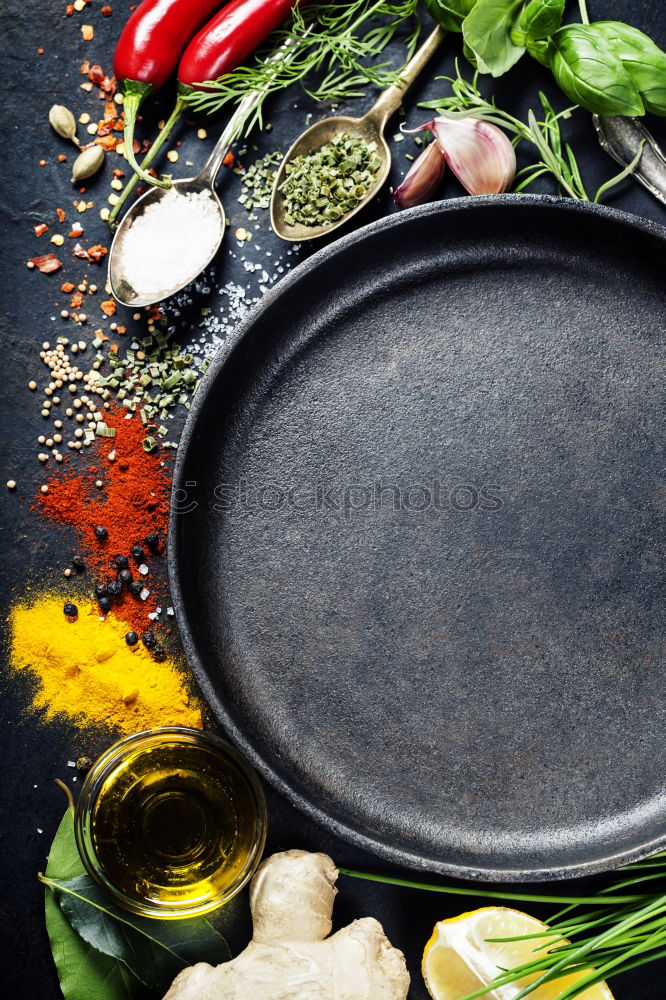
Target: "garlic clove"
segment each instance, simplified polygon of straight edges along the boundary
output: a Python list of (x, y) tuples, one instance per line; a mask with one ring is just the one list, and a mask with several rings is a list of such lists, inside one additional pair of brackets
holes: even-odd
[(474, 195), (501, 193), (507, 190), (513, 182), (516, 171), (516, 161), (515, 150), (505, 133), (494, 124), (468, 117), (458, 119), (436, 118), (426, 126), (432, 131), (452, 171), (469, 194)]
[(413, 163), (402, 182), (394, 193), (394, 201), (401, 208), (406, 208), (421, 204), (427, 201), (436, 193), (444, 174), (446, 163), (446, 158), (437, 141), (431, 143), (424, 149)]

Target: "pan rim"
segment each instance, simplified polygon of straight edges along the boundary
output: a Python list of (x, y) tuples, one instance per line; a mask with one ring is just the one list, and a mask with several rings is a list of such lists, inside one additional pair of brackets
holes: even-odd
[[(179, 583), (176, 511), (171, 505), (169, 520), (168, 571), (172, 602), (185, 656), (213, 715), (228, 737), (247, 757), (265, 780), (305, 815), (345, 841), (393, 864), (465, 880), (497, 882), (540, 882), (595, 875), (646, 857), (666, 847), (666, 832), (633, 847), (618, 848), (593, 859), (551, 866), (525, 869), (466, 865), (425, 856), (407, 848), (395, 846), (362, 832), (332, 815), (291, 784), (255, 746), (237, 725), (216, 693), (198, 654), (197, 643), (189, 626), (185, 600)], [(471, 209), (478, 212), (488, 207), (501, 211), (536, 206), (559, 212), (602, 218), (659, 240), (666, 246), (666, 227), (648, 219), (602, 205), (547, 195), (505, 194), (449, 199), (391, 214), (354, 231), (325, 246), (300, 263), (269, 290), (228, 337), (206, 372), (192, 402), (177, 452), (172, 490), (182, 488), (189, 449), (210, 391), (236, 348), (261, 316), (279, 296), (332, 256), (373, 236), (416, 219), (436, 215), (446, 216)]]

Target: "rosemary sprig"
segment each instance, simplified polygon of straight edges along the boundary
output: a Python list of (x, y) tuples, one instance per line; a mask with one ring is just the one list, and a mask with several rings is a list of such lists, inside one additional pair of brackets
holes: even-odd
[[(555, 1000), (573, 1000), (594, 985), (644, 964), (666, 957), (666, 851), (644, 861), (624, 866), (611, 875), (606, 886), (592, 895), (582, 896), (495, 891), (423, 883), (341, 869), (344, 875), (416, 889), (513, 901), (549, 903), (563, 906), (549, 921), (549, 929), (540, 934), (492, 940), (506, 942), (530, 939), (535, 941), (534, 958), (521, 966), (500, 972), (490, 984), (468, 995), (464, 1000), (475, 1000), (498, 988), (530, 978), (531, 982), (520, 990), (515, 1000), (525, 1000), (542, 985), (553, 982), (576, 971), (584, 973), (578, 981), (562, 989)], [(643, 891), (647, 880), (661, 880), (650, 885), (655, 891)]]
[[(436, 110), (440, 116), (452, 118), (471, 117), (492, 123), (512, 133), (514, 147), (522, 140), (531, 143), (538, 155), (538, 160), (518, 171), (514, 192), (522, 191), (539, 177), (549, 173), (557, 183), (559, 192), (577, 200), (590, 201), (573, 149), (561, 138), (560, 121), (569, 118), (579, 107), (573, 106), (556, 113), (543, 92), (538, 92), (543, 118), (539, 121), (533, 111), (529, 111), (526, 123), (497, 107), (493, 97), (489, 100), (484, 97), (477, 84), (479, 73), (475, 73), (471, 81), (462, 77), (456, 60), (456, 77), (437, 77), (450, 83), (452, 92), (448, 97), (421, 103), (420, 107)], [(632, 172), (640, 158), (642, 147), (631, 164), (600, 186), (593, 199), (597, 203), (602, 196)]]
[[(230, 103), (236, 103), (252, 90), (263, 91), (263, 98), (242, 124), (238, 137), (246, 136), (254, 127), (263, 123), (263, 103), (271, 94), (297, 84), (315, 101), (343, 101), (364, 96), (367, 83), (383, 88), (398, 81), (402, 67), (378, 59), (403, 28), (407, 62), (415, 50), (420, 35), (420, 24), (416, 12), (418, 0), (348, 0), (342, 3), (317, 3), (294, 9), (290, 23), (274, 32), (248, 65), (239, 67), (216, 81), (204, 81), (207, 91), (194, 91), (184, 97), (186, 102), (193, 110), (215, 113)], [(289, 45), (289, 58), (278, 66), (267, 63), (269, 53), (286, 41)]]

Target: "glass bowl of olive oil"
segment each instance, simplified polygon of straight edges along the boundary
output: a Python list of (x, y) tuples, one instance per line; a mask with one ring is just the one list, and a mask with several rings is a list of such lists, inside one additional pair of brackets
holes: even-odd
[(179, 918), (204, 914), (232, 898), (247, 884), (259, 862), (266, 839), (266, 804), (257, 775), (228, 742), (210, 734), (182, 727), (166, 727), (129, 736), (116, 743), (97, 760), (85, 779), (76, 809), (75, 830), (77, 845), (87, 871), (120, 904), (138, 915), (161, 918)]

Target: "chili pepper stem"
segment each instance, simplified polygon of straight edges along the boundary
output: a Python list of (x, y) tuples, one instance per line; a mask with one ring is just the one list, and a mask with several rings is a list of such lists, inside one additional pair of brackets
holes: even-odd
[(137, 162), (133, 150), (134, 130), (139, 107), (152, 88), (150, 84), (141, 83), (136, 81), (125, 81), (124, 88), (124, 155), (134, 172), (145, 182), (151, 185), (166, 188), (171, 186), (171, 179), (159, 180), (151, 176)]
[[(179, 96), (172, 112), (161, 131), (141, 162), (134, 168), (135, 172), (123, 189), (107, 220), (110, 226), (114, 226), (119, 213), (123, 205), (136, 186), (140, 178), (150, 165), (168, 138), (173, 128), (182, 116), (186, 106), (185, 102)], [(148, 175), (151, 184), (155, 185), (155, 179)], [(124, 144), (127, 150), (127, 139)]]

